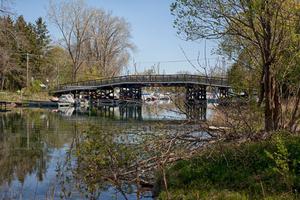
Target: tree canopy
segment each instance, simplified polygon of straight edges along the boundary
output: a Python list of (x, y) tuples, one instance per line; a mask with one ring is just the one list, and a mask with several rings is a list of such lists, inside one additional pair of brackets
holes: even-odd
[[(237, 70), (236, 64), (248, 69), (253, 74), (259, 78), (259, 87), (256, 89), (260, 91), (260, 102), (264, 102), (265, 116), (265, 131), (275, 130), (285, 126), (284, 124), (280, 122), (283, 116), (280, 114), (282, 109), (283, 85), (287, 85), (298, 94), (299, 88), (299, 81), (295, 84), (291, 84), (287, 74), (291, 74), (295, 75), (299, 56), (299, 2), (294, 0), (211, 0), (176, 0), (171, 6), (171, 13), (176, 16), (174, 23), (174, 27), (178, 28), (178, 33), (189, 40), (208, 39), (218, 39), (222, 41), (221, 49), (233, 56), (237, 59), (233, 69)], [(249, 76), (244, 71), (241, 76)], [(245, 56), (249, 58), (245, 60)]]

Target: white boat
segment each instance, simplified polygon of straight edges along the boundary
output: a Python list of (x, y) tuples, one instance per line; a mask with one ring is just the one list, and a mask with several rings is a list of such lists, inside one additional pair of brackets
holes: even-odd
[(157, 97), (153, 94), (154, 93), (150, 94), (146, 93), (148, 94), (142, 94), (142, 99), (147, 102), (153, 101), (157, 100)]
[(161, 101), (171, 101), (171, 99), (169, 95), (163, 94), (159, 94), (158, 96), (158, 100)]
[(171, 102), (171, 97), (169, 95), (163, 94), (153, 93), (151, 94), (143, 94), (143, 100), (148, 104), (167, 104)]
[(52, 102), (58, 102), (59, 100), (59, 98), (57, 97), (51, 97), (50, 100)]
[(75, 99), (74, 99), (72, 94), (66, 94), (61, 96), (60, 96), (58, 100), (58, 105), (59, 107), (63, 107), (74, 106), (75, 102)]
[(61, 115), (65, 117), (69, 117), (72, 116), (75, 110), (75, 108), (73, 107), (60, 107), (59, 106), (58, 111)]

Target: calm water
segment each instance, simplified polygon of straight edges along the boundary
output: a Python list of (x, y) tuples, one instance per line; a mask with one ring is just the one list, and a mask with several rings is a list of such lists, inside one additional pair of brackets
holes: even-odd
[[(163, 105), (154, 104), (155, 105), (113, 107), (105, 106), (93, 110), (83, 109), (76, 110), (72, 108), (56, 110), (34, 109), (18, 109), (5, 113), (0, 113), (0, 199), (124, 199), (138, 199), (152, 199), (151, 189), (140, 188), (133, 182), (127, 182), (131, 177), (125, 173), (130, 161), (145, 156), (139, 148), (143, 142), (143, 138), (152, 135), (166, 133), (178, 128), (183, 120), (188, 117), (170, 104)], [(195, 118), (204, 119), (210, 115), (205, 108), (193, 114)], [(115, 183), (109, 179), (118, 173), (121, 180)], [(191, 112), (187, 109), (186, 113)]]

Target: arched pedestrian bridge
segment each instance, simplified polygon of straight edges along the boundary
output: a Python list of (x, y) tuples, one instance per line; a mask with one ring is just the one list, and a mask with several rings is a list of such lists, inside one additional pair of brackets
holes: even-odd
[(186, 87), (186, 100), (206, 100), (206, 90), (208, 86), (213, 87), (218, 89), (221, 96), (227, 96), (228, 90), (230, 87), (227, 78), (213, 77), (202, 76), (198, 75), (180, 74), (173, 74), (171, 75), (132, 75), (115, 77), (102, 79), (68, 83), (57, 86), (52, 92), (54, 95), (59, 96), (63, 94), (67, 94), (71, 93), (75, 95), (75, 96), (80, 93), (84, 93), (89, 96), (93, 99), (117, 99), (114, 95), (114, 89), (119, 88), (119, 100), (140, 100), (142, 96), (142, 87)]

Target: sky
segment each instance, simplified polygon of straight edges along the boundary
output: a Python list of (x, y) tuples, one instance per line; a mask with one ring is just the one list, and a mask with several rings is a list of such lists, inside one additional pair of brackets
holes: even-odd
[[(188, 63), (183, 51), (190, 60), (195, 60), (199, 56), (202, 66), (205, 62), (205, 42), (206, 44), (206, 54), (210, 65), (216, 65), (222, 58), (212, 53), (217, 49), (217, 41), (185, 41), (177, 35), (177, 30), (173, 26), (174, 17), (170, 12), (170, 5), (175, 0), (86, 0), (88, 6), (105, 10), (110, 12), (116, 16), (123, 17), (131, 26), (131, 30), (132, 36), (131, 41), (136, 45), (136, 50), (132, 53), (132, 57), (123, 73), (134, 74), (133, 62), (137, 63), (137, 71), (140, 72), (151, 68), (151, 66), (159, 64), (159, 73), (171, 74), (183, 71), (194, 73), (201, 69), (200, 67), (194, 68)], [(60, 37), (60, 34), (53, 24), (50, 23), (47, 17), (47, 12), (48, 0), (14, 0), (13, 9), (17, 15), (23, 15), (27, 21), (33, 22), (40, 16), (45, 19), (53, 41), (57, 41)]]

